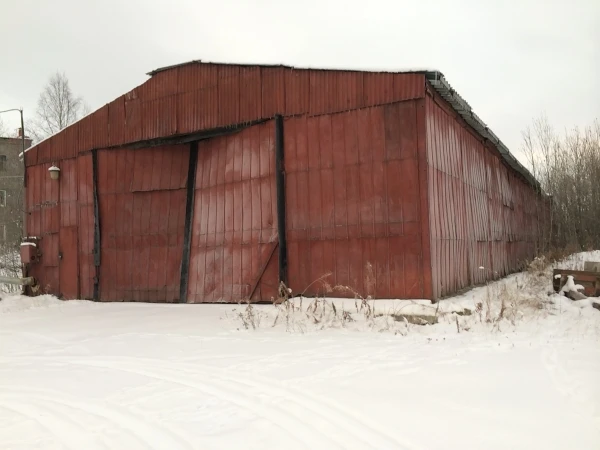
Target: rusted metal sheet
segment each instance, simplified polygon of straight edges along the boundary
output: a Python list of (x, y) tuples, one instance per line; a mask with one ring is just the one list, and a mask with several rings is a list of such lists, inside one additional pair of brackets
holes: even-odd
[(60, 228), (59, 239), (59, 287), (61, 296), (66, 299), (79, 299), (79, 274), (78, 251), (78, 231), (77, 226), (64, 226)]
[(189, 145), (184, 145), (132, 150), (102, 150), (98, 152), (98, 189), (101, 224), (101, 239), (100, 301), (124, 301), (174, 302), (179, 298), (179, 278), (185, 209), (185, 185), (187, 177), (186, 162), (189, 157)]
[[(115, 108), (122, 107), (122, 98), (113, 101), (110, 105), (105, 105), (93, 113), (87, 116), (79, 122), (79, 142), (77, 148), (73, 155), (93, 149), (107, 147), (112, 140), (110, 136), (114, 130), (109, 126), (110, 120), (110, 113), (113, 113), (112, 122), (115, 126), (115, 138), (119, 138), (119, 126), (114, 116), (115, 110), (109, 111), (114, 103)], [(118, 118), (121, 119), (119, 124), (122, 124), (123, 119), (122, 115)]]
[(142, 139), (147, 140), (171, 136), (177, 133), (177, 103), (178, 97), (174, 95), (171, 95), (142, 101)]
[(153, 76), (139, 87), (140, 97), (145, 101), (150, 101), (166, 97), (172, 96), (178, 93), (180, 86), (178, 80), (181, 68), (174, 68), (176, 69), (159, 72)]
[[(215, 65), (194, 64), (178, 68), (178, 92), (176, 100), (177, 116), (177, 133), (181, 134), (216, 128), (219, 123), (219, 67)], [(148, 83), (152, 82), (151, 78)]]
[(42, 291), (52, 294), (59, 294), (58, 264), (59, 260), (59, 236), (60, 224), (59, 187), (57, 181), (51, 180), (48, 171), (49, 163), (28, 167), (27, 210), (28, 235), (40, 237), (38, 245), (41, 253), (39, 262), (33, 264), (28, 274), (41, 282)]
[(80, 123), (77, 122), (67, 127), (59, 134), (63, 136), (62, 140), (58, 140), (55, 149), (55, 154), (54, 161), (59, 161), (65, 159), (76, 157), (80, 148), (79, 139)]
[(77, 158), (72, 158), (61, 162), (61, 167), (59, 189), (60, 203), (59, 201), (60, 211), (60, 223), (61, 227), (77, 226), (77, 190)]
[(364, 296), (410, 298), (419, 298), (424, 295), (419, 202), (417, 112), (414, 102), (319, 117), (286, 119), (285, 126), (286, 187), (288, 216), (289, 280), (294, 291), (313, 295), (328, 291), (327, 284), (347, 286), (349, 290), (327, 293), (333, 295), (349, 296), (351, 288)]
[(276, 114), (290, 115), (305, 114), (316, 115), (345, 111), (375, 105), (423, 97), (425, 82), (423, 74), (366, 73), (351, 71), (330, 71), (269, 67), (214, 64), (192, 64), (158, 72), (146, 82), (93, 113), (45, 143), (46, 151), (38, 154), (37, 162), (50, 162), (74, 156), (81, 152), (180, 134), (190, 133), (273, 117)]
[(423, 74), (413, 73), (403, 73), (399, 74), (389, 73), (370, 73), (366, 72), (363, 75), (364, 106), (371, 106), (419, 98), (423, 98), (425, 91), (425, 79)]
[[(116, 146), (124, 144), (126, 141), (126, 135), (125, 131), (126, 125), (125, 102), (125, 95), (119, 97), (108, 105), (108, 118), (109, 140), (108, 146)], [(88, 146), (94, 149), (94, 143), (93, 141), (83, 146), (81, 150), (84, 151), (84, 148)]]
[(286, 114), (286, 99), (285, 92), (286, 86), (285, 82), (286, 78), (286, 69), (279, 67), (262, 67), (261, 72), (262, 97), (261, 100), (263, 118), (273, 117), (277, 114)]
[(241, 68), (238, 66), (221, 65), (218, 69), (218, 115), (217, 126), (223, 126), (240, 123), (240, 72)]
[(262, 118), (262, 86), (261, 71), (260, 67), (249, 66), (240, 68), (239, 77), (239, 100), (235, 101), (239, 104), (239, 113), (238, 122), (245, 123)]
[[(440, 99), (428, 95), (426, 99), (429, 206), (433, 284), (433, 298), (439, 298), (466, 286), (507, 274), (521, 268), (525, 260), (533, 257), (537, 235), (532, 226), (535, 222), (535, 212), (541, 202), (531, 188), (513, 175), (510, 169), (503, 165), (497, 155), (457, 120)], [(521, 199), (528, 195), (528, 205), (524, 206)]]
[(425, 94), (425, 86), (424, 75), (419, 73), (395, 73), (393, 76), (393, 101), (402, 101), (412, 99), (423, 98)]
[(309, 113), (314, 115), (318, 114), (329, 113), (335, 111), (335, 102), (336, 92), (335, 79), (328, 72), (322, 71), (310, 71), (309, 78), (310, 79), (308, 88), (310, 97), (309, 109)]
[[(125, 93), (124, 108), (125, 115), (124, 138), (125, 143), (140, 141), (142, 138), (142, 101), (137, 89), (134, 89), (126, 94)], [(94, 148), (102, 148), (95, 145)]]
[(235, 134), (199, 142), (199, 149), (196, 178), (196, 185), (188, 291), (188, 302), (233, 302), (243, 300), (249, 296), (254, 285), (258, 284), (252, 300), (267, 300), (277, 292), (277, 259), (273, 247), (277, 240), (276, 226), (274, 164), (274, 128), (273, 121), (255, 126)]
[[(49, 151), (45, 154), (39, 156), (43, 157), (37, 162), (50, 162), (54, 163), (60, 161), (65, 158), (70, 158), (76, 156), (78, 141), (78, 133), (73, 133), (74, 126), (72, 125), (61, 132), (53, 136), (49, 141)], [(74, 150), (73, 154), (70, 153)]]
[(394, 85), (394, 75), (390, 73), (363, 73), (364, 93), (364, 101), (365, 105), (378, 105), (386, 103), (393, 97)]
[(310, 71), (302, 70), (287, 69), (285, 72), (285, 115), (296, 115), (308, 113), (310, 109)]
[(179, 95), (177, 102), (178, 133), (191, 133), (200, 130), (205, 130), (215, 128), (218, 126), (219, 103), (218, 88), (216, 85), (184, 93)]
[(94, 277), (96, 276), (93, 253), (94, 249), (94, 212), (93, 189), (92, 160), (92, 155), (88, 153), (77, 158), (78, 212), (78, 219), (79, 231), (78, 239), (79, 255), (79, 272), (80, 296), (85, 299), (92, 299), (93, 295)]
[(432, 268), (431, 239), (431, 232), (429, 224), (429, 210), (428, 175), (429, 167), (427, 163), (428, 158), (427, 153), (427, 135), (426, 110), (425, 99), (421, 98), (415, 102), (417, 123), (417, 147), (419, 191), (419, 207), (421, 234), (422, 269), (423, 287), (423, 297), (428, 299), (433, 298)]
[[(133, 192), (157, 190), (184, 189), (187, 181), (187, 165), (190, 153), (180, 145), (170, 145), (125, 152), (124, 157), (117, 153), (110, 153), (111, 163), (115, 170), (117, 181), (114, 185), (119, 192), (129, 189)], [(122, 158), (134, 159), (130, 167), (135, 169), (128, 172), (116, 161)], [(107, 177), (112, 176), (108, 172)], [(106, 182), (101, 179), (101, 183)], [(109, 183), (110, 179), (105, 181)]]
[[(195, 64), (193, 65), (182, 66), (177, 69), (178, 76), (177, 79), (177, 92), (182, 93), (193, 92), (197, 90), (212, 86), (216, 86), (218, 77), (217, 74), (216, 67), (207, 65)], [(151, 82), (152, 78), (147, 81)]]

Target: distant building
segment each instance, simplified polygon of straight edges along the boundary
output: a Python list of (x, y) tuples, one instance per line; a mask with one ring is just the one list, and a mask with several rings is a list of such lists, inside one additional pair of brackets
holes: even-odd
[[(21, 226), (23, 215), (23, 177), (24, 171), (23, 160), (18, 156), (22, 151), (22, 145), (21, 130), (19, 130), (19, 137), (12, 138), (6, 137), (0, 137), (0, 246), (16, 244), (20, 241), (21, 235)], [(26, 149), (31, 146), (32, 140), (26, 137), (25, 142)]]

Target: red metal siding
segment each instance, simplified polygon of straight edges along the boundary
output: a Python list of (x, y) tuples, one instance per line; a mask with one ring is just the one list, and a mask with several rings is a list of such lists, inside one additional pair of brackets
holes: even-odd
[(239, 91), (239, 113), (238, 122), (248, 122), (256, 119), (262, 117), (262, 88), (261, 69), (258, 67), (245, 67), (240, 68)]
[(100, 299), (104, 301), (177, 301), (179, 296), (180, 272), (184, 229), (187, 170), (186, 166), (189, 158), (189, 144), (176, 146), (159, 147), (131, 150), (99, 150), (98, 155), (98, 189), (101, 224), (101, 246)]
[(248, 298), (255, 283), (257, 287), (252, 300), (267, 300), (277, 293), (277, 255), (274, 249), (277, 242), (277, 233), (274, 170), (274, 130), (273, 121), (265, 124), (252, 127), (233, 135), (199, 142), (199, 154), (197, 167), (188, 294), (188, 302), (236, 302)]
[[(78, 149), (79, 153), (93, 149), (102, 148), (108, 146), (110, 141), (110, 134), (112, 130), (109, 126), (109, 105), (105, 105), (93, 113), (87, 116), (79, 122), (80, 126), (80, 137)], [(117, 100), (112, 103), (120, 104)], [(72, 154), (75, 156), (77, 151)]]
[[(108, 105), (108, 117), (109, 141), (108, 145), (113, 146), (117, 146), (126, 142), (125, 131), (126, 126), (125, 103), (125, 96), (121, 96)], [(85, 146), (93, 147), (93, 141)]]
[(175, 135), (177, 131), (177, 111), (176, 96), (168, 96), (145, 101), (142, 103), (142, 139), (146, 140)]
[[(144, 83), (46, 141), (37, 153), (37, 163), (58, 161), (90, 150), (117, 146), (138, 141), (196, 132), (241, 123), (270, 118), (276, 114), (293, 115), (305, 114), (319, 115), (425, 97), (425, 80), (422, 74), (403, 73), (399, 74), (293, 69), (282, 67), (271, 67), (204, 64), (190, 64), (157, 73)], [(35, 163), (28, 157), (28, 165)]]
[[(142, 100), (140, 100), (137, 88), (125, 94), (124, 107), (125, 119), (124, 136), (124, 143), (136, 142), (142, 139)], [(95, 145), (94, 148), (102, 148)]]
[(261, 72), (262, 97), (261, 101), (262, 109), (262, 117), (272, 117), (276, 114), (282, 114), (286, 112), (286, 101), (285, 90), (286, 70), (280, 67), (274, 68), (262, 67)]
[[(40, 262), (31, 266), (30, 274), (41, 281), (41, 289), (43, 293), (61, 294), (59, 279), (59, 255), (61, 251), (59, 233), (63, 224), (76, 225), (76, 176), (75, 159), (61, 161), (61, 177), (59, 181), (51, 180), (48, 171), (49, 163), (28, 167), (27, 210), (27, 228), (29, 236), (36, 236), (40, 238), (39, 245), (42, 254)], [(67, 264), (77, 264), (70, 256)], [(76, 249), (71, 249), (67, 252), (72, 256)]]
[(293, 290), (311, 295), (323, 293), (324, 285), (318, 280), (325, 276), (328, 284), (347, 286), (365, 296), (370, 295), (380, 298), (420, 298), (424, 297), (420, 211), (420, 190), (418, 178), (418, 147), (417, 104), (414, 100), (385, 106), (318, 117), (301, 117), (285, 120), (285, 144), (289, 278)]
[(60, 253), (61, 257), (59, 262), (60, 292), (64, 299), (79, 299), (79, 275), (78, 252), (78, 231), (77, 226), (62, 226), (59, 235)]
[(218, 71), (218, 111), (217, 126), (225, 126), (231, 124), (235, 124), (240, 122), (239, 110), (240, 106), (240, 67), (236, 66), (219, 66)]
[(94, 217), (93, 184), (92, 155), (88, 153), (77, 158), (78, 204), (79, 235), (78, 237), (79, 253), (79, 268), (80, 294), (83, 299), (93, 299), (93, 292), (94, 280), (96, 273), (93, 254), (94, 246)]
[[(504, 275), (518, 269), (524, 260), (534, 256), (536, 236), (532, 226), (539, 201), (531, 187), (527, 185), (502, 163), (493, 150), (486, 146), (443, 105), (443, 100), (429, 96), (426, 99), (429, 208), (433, 286), (433, 297), (438, 298), (449, 294), (469, 285), (481, 283), (487, 279)], [(531, 203), (527, 213), (517, 202), (520, 195), (527, 195)]]
[(71, 159), (62, 161), (60, 166), (61, 170), (59, 186), (60, 194), (60, 223), (61, 227), (77, 226), (78, 222), (77, 203), (78, 196), (77, 195), (77, 161), (76, 157)]

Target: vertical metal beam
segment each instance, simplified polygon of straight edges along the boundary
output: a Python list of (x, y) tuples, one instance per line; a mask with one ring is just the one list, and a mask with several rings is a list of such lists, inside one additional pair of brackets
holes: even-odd
[(186, 212), (184, 230), (184, 236), (181, 268), (180, 289), (179, 303), (187, 303), (187, 295), (189, 279), (189, 271), (191, 247), (192, 229), (195, 199), (195, 185), (197, 165), (198, 155), (198, 141), (190, 143), (190, 151), (189, 156), (186, 199)]
[(95, 273), (93, 291), (93, 301), (99, 301), (99, 283), (101, 259), (101, 233), (99, 208), (98, 185), (98, 164), (97, 149), (92, 149), (92, 170), (93, 192), (94, 220), (94, 246), (93, 253), (94, 257)]
[(287, 252), (286, 229), (286, 212), (285, 189), (284, 143), (284, 121), (282, 115), (275, 115), (275, 125), (276, 145), (275, 152), (276, 170), (275, 174), (276, 184), (277, 212), (277, 219), (279, 246), (279, 281), (284, 283), (287, 287), (288, 283), (288, 267)]

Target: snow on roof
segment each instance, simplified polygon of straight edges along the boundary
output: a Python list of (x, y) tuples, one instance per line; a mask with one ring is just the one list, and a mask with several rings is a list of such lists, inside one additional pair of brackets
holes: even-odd
[(266, 63), (254, 62), (232, 62), (197, 60), (193, 60), (185, 62), (162, 67), (152, 70), (146, 74), (152, 76), (160, 72), (183, 66), (194, 64), (210, 64), (221, 65), (242, 66), (279, 67), (291, 69), (302, 70), (344, 71), (357, 72), (388, 73), (413, 73), (440, 72), (436, 69), (432, 68), (402, 66), (392, 66), (383, 68), (371, 67), (366, 66), (362, 67), (354, 65), (352, 66), (335, 65), (329, 66), (303, 65), (291, 65), (283, 63), (276, 63), (270, 62)]

